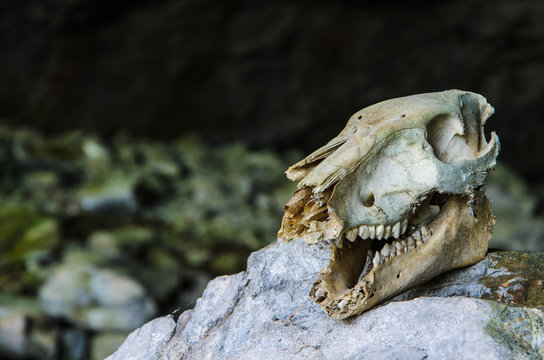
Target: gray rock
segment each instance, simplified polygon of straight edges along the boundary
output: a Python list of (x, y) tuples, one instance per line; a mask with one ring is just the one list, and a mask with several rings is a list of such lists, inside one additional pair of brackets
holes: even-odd
[(129, 331), (139, 326), (153, 316), (156, 310), (153, 302), (140, 284), (128, 276), (119, 274), (107, 268), (100, 268), (81, 256), (71, 256), (63, 264), (57, 267), (40, 290), (39, 297), (42, 308), (49, 316), (62, 317), (81, 327), (94, 330), (116, 330)]
[(29, 358), (54, 359), (58, 351), (58, 345), (56, 339), (58, 335), (58, 331), (53, 329), (41, 313), (35, 300), (24, 298), (13, 298), (0, 296), (0, 358), (4, 359), (6, 355), (9, 358), (25, 359)]
[(164, 353), (163, 349), (167, 346), (173, 335), (176, 327), (176, 323), (171, 316), (166, 316), (155, 319), (149, 322), (140, 328), (131, 333), (115, 354), (106, 359), (122, 359), (126, 360), (145, 359), (161, 359)]
[[(125, 342), (108, 360), (127, 359), (320, 359), (447, 359), (453, 358), (474, 359), (532, 359), (544, 356), (544, 313), (540, 309), (521, 306), (513, 307), (490, 300), (462, 297), (421, 297), (406, 301), (392, 301), (348, 320), (340, 321), (328, 318), (320, 308), (308, 298), (308, 292), (319, 270), (327, 265), (331, 251), (325, 247), (310, 246), (299, 239), (286, 244), (276, 243), (250, 255), (247, 271), (235, 275), (219, 277), (210, 282), (193, 310), (186, 311), (175, 322), (172, 315), (156, 319), (132, 333)], [(466, 281), (468, 288), (464, 293), (471, 296), (491, 295), (494, 291), (478, 281), (490, 277), (514, 276), (495, 259), (489, 258), (475, 266), (448, 274), (449, 291), (435, 293), (447, 296), (462, 292), (457, 286)]]

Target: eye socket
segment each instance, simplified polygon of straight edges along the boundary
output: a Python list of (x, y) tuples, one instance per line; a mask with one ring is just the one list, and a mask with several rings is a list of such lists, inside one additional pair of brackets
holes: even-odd
[(370, 207), (374, 205), (375, 199), (374, 194), (371, 192), (366, 198), (363, 202), (363, 205), (366, 207)]

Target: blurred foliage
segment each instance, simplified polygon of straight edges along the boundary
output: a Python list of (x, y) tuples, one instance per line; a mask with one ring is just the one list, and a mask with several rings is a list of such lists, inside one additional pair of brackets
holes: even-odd
[(186, 268), (202, 270), (210, 276), (244, 270), (248, 253), (273, 241), (281, 219), (282, 208), (295, 187), (282, 176), (285, 169), (298, 155), (291, 152), (282, 157), (266, 151), (248, 151), (241, 143), (214, 148), (207, 147), (194, 136), (167, 143), (139, 141), (123, 136), (104, 141), (92, 135), (74, 132), (46, 138), (31, 130), (2, 128), (0, 132), (0, 161), (6, 170), (0, 175), (0, 197), (3, 204), (0, 208), (0, 265), (3, 274), (16, 268), (26, 272), (30, 265), (22, 263), (38, 259), (43, 263), (59, 261), (64, 251), (58, 247), (78, 246), (103, 255), (107, 262), (125, 265), (133, 269), (144, 267), (154, 269), (156, 276), (141, 274), (148, 287), (157, 287), (156, 278), (162, 277), (161, 270), (177, 273)]

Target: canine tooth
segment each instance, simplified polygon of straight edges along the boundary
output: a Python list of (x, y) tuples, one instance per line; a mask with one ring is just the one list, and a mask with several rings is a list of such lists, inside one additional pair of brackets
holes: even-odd
[(379, 225), (377, 226), (376, 227), (376, 238), (379, 240), (381, 240), (384, 234), (384, 229), (385, 231), (384, 225)]
[(406, 232), (408, 224), (408, 220), (406, 219), (402, 222), (401, 229), (401, 233), (404, 234)]
[(369, 229), (367, 225), (361, 225), (359, 228), (359, 235), (362, 239), (366, 239), (368, 238), (370, 234)]
[(368, 227), (369, 229), (369, 237), (370, 239), (374, 239), (376, 236), (376, 227), (374, 226), (369, 225)]
[(410, 237), (407, 239), (407, 243), (408, 247), (415, 247), (416, 244), (414, 239), (412, 238), (414, 237)]
[(403, 252), (403, 249), (404, 247), (400, 241), (396, 242), (395, 241), (394, 245), (397, 251), (397, 254), (399, 254)]
[(387, 244), (385, 244), (381, 251), (382, 258), (383, 256), (384, 258), (388, 256), (390, 252), (389, 245)]
[(373, 260), (373, 266), (376, 267), (380, 264), (381, 260), (380, 252), (376, 252), (376, 253)]
[(392, 234), (397, 240), (400, 236), (401, 225), (400, 222), (397, 222), (397, 223), (393, 225), (392, 230)]
[(357, 228), (353, 228), (355, 229), (349, 230), (346, 234), (346, 238), (351, 241), (354, 242), (357, 237), (358, 233), (358, 229)]
[(416, 246), (420, 246), (424, 244), (423, 243), (422, 240), (418, 239), (416, 241)]

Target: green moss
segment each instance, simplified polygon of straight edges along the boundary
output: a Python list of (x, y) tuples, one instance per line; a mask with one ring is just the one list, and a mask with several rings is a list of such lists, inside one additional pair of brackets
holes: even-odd
[(58, 224), (56, 220), (52, 218), (40, 215), (28, 206), (8, 205), (0, 209), (0, 265), (7, 264), (27, 259), (29, 257), (41, 253), (53, 250), (58, 245), (60, 237)]
[(541, 310), (522, 307), (508, 306), (492, 301), (488, 301), (492, 312), (491, 320), (485, 326), (484, 330), (490, 336), (500, 345), (507, 349), (515, 355), (514, 359), (542, 359), (542, 355), (544, 336), (544, 315)]
[(225, 253), (214, 257), (210, 264), (211, 270), (219, 274), (226, 274), (233, 273), (237, 271), (242, 268), (245, 263), (245, 254), (239, 254), (233, 252), (229, 253)]

